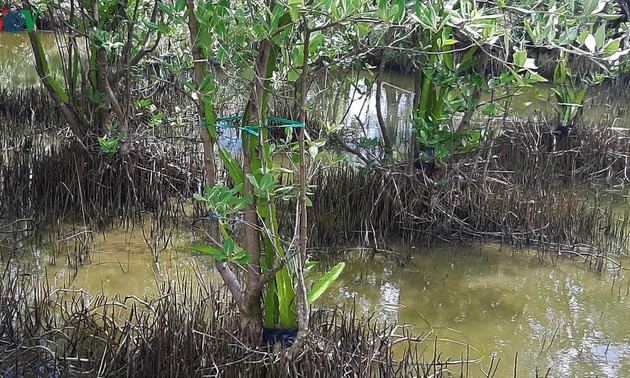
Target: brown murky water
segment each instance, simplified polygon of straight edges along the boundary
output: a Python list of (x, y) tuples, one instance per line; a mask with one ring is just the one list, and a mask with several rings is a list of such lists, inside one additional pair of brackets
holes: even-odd
[[(493, 245), (479, 245), (463, 247), (449, 245), (428, 249), (419, 247), (414, 249), (410, 263), (402, 266), (378, 254), (373, 258), (364, 258), (360, 250), (346, 251), (347, 266), (340, 278), (317, 305), (322, 306), (355, 305), (360, 314), (376, 313), (376, 319), (408, 326), (416, 335), (431, 334), (423, 344), (431, 357), (435, 346), (443, 359), (458, 360), (466, 358), (481, 361), (471, 366), (471, 376), (476, 377), (489, 368), (492, 359), (500, 359), (496, 377), (512, 376), (516, 355), (519, 376), (532, 376), (537, 369), (544, 374), (551, 367), (551, 377), (625, 377), (630, 371), (630, 323), (628, 319), (630, 283), (623, 270), (610, 270), (600, 278), (591, 272), (585, 264), (562, 257), (547, 256), (543, 259), (534, 251), (518, 251)], [(184, 232), (173, 239), (175, 246), (161, 252), (157, 264), (140, 230), (112, 230), (95, 238), (89, 263), (76, 270), (66, 266), (63, 253), (57, 252), (56, 257), (45, 249), (38, 250), (33, 257), (25, 257), (23, 261), (30, 260), (32, 269), (47, 275), (51, 285), (82, 289), (93, 294), (101, 292), (108, 295), (155, 295), (159, 284), (179, 276), (204, 275), (219, 278), (212, 266), (211, 258), (187, 251), (190, 239)], [(335, 261), (324, 259), (320, 263), (322, 271)], [(58, 264), (49, 264), (55, 257)]]
[[(39, 78), (35, 70), (34, 60), (28, 35), (26, 32), (16, 33), (0, 32), (0, 86), (11, 89), (39, 85)], [(47, 32), (41, 32), (40, 37), (51, 69), (55, 77), (62, 77), (61, 72), (61, 58), (56, 45), (65, 43), (62, 36)]]
[[(597, 277), (582, 263), (548, 256), (541, 262), (537, 253), (530, 251), (517, 251), (492, 245), (467, 247), (447, 246), (414, 251), (411, 263), (403, 267), (388, 261), (351, 259), (337, 286), (327, 294), (328, 303), (347, 304), (354, 303), (365, 313), (376, 311), (379, 319), (410, 325), (415, 333), (435, 333), (425, 345), (431, 351), (436, 340), (438, 352), (456, 361), (465, 357), (481, 359), (483, 368), (488, 369), (493, 355), (501, 359), (497, 377), (512, 376), (515, 358), (518, 352), (518, 376), (532, 376), (537, 367), (543, 374), (550, 367), (552, 377), (622, 377), (630, 375), (630, 323), (627, 316), (630, 305), (628, 277), (621, 271), (611, 271), (603, 277)], [(479, 377), (481, 370), (472, 375)]]

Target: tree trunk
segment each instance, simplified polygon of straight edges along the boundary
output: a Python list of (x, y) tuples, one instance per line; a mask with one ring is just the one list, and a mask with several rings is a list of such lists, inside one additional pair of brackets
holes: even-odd
[[(263, 287), (259, 284), (262, 278), (261, 263), (261, 247), (258, 216), (254, 202), (245, 207), (243, 216), (245, 225), (243, 233), (243, 243), (245, 249), (252, 258), (247, 267), (246, 276), (246, 282), (240, 307), (241, 313), (241, 324), (244, 336), (252, 341), (259, 340), (263, 326), (263, 315), (261, 299)], [(272, 45), (270, 41), (266, 40), (260, 42), (259, 47), (260, 54), (256, 64), (256, 76), (252, 83), (248, 105), (249, 114), (243, 117), (243, 122), (259, 125), (264, 125), (266, 115), (263, 106), (263, 97), (266, 83), (269, 79), (267, 75), (267, 69), (271, 53)], [(242, 130), (241, 134), (243, 142), (243, 169), (245, 177), (253, 172), (251, 163), (252, 155), (262, 153), (253, 147), (254, 136)], [(254, 195), (253, 185), (246, 177), (244, 184), (245, 195)]]
[(44, 54), (42, 46), (38, 36), (34, 31), (29, 31), (28, 33), (35, 60), (36, 71), (42, 83), (67, 122), (73, 134), (81, 143), (85, 142), (87, 126), (86, 122), (77, 114), (76, 110), (70, 105), (68, 101), (64, 100), (58, 91), (54, 88), (53, 78), (51, 78), (46, 58)]
[[(196, 103), (199, 120), (199, 130), (201, 137), (203, 148), (204, 167), (205, 177), (205, 184), (210, 187), (216, 186), (216, 164), (214, 154), (215, 141), (209, 130), (214, 125), (208, 125), (208, 121), (214, 123), (216, 117), (212, 109), (206, 115), (206, 108), (202, 96), (198, 94)], [(188, 23), (190, 34), (190, 39), (194, 61), (194, 78), (196, 86), (199, 90), (204, 77), (207, 66), (205, 58), (202, 55), (201, 50), (196, 41), (199, 29), (199, 24), (195, 14), (194, 0), (187, 0), (186, 2), (188, 9)], [(244, 302), (241, 285), (236, 274), (227, 263), (216, 261), (216, 266), (218, 271), (233, 297), (236, 303), (240, 306)], [(213, 242), (218, 248), (222, 248), (222, 240), (217, 223), (210, 223), (209, 234)]]
[[(386, 56), (387, 48), (385, 47), (381, 49), (380, 56), (379, 68), (376, 79), (376, 112), (382, 140), (385, 160), (387, 162), (393, 161), (393, 142), (383, 116), (381, 100), (382, 96), (382, 84), (386, 62), (387, 60)], [(385, 46), (390, 42), (392, 30), (390, 27), (385, 35)]]
[(301, 122), (305, 125), (300, 130), (299, 140), (300, 148), (299, 177), (299, 182), (300, 188), (298, 205), (299, 223), (299, 237), (298, 252), (295, 259), (296, 289), (296, 308), (298, 324), (298, 337), (291, 350), (293, 355), (296, 356), (300, 349), (309, 330), (310, 310), (304, 278), (304, 264), (307, 258), (307, 236), (308, 228), (307, 219), (306, 196), (307, 183), (306, 182), (305, 130), (307, 118), (306, 109), (306, 100), (308, 88), (309, 70), (310, 30), (309, 30), (306, 18), (303, 18), (304, 32), (304, 50), (300, 92), (300, 106)]

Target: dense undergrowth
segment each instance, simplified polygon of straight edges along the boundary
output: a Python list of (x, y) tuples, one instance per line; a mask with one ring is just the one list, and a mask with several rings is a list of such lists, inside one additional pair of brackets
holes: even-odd
[[(158, 298), (107, 298), (77, 291), (52, 288), (9, 262), (24, 243), (35, 241), (43, 229), (69, 223), (83, 227), (129, 226), (149, 213), (159, 229), (204, 224), (192, 221), (205, 215), (190, 205), (190, 199), (203, 185), (195, 127), (183, 118), (154, 134), (140, 119), (128, 159), (113, 159), (100, 151), (86, 151), (59, 134), (48, 133), (48, 127), (59, 121), (43, 96), (40, 102), (4, 104), (15, 117), (0, 121), (2, 152), (0, 168), (0, 243), (5, 269), (0, 289), (0, 372), (6, 376), (246, 376), (434, 376), (447, 369), (456, 372), (477, 361), (467, 361), (455, 366), (437, 361), (438, 351), (426, 352), (431, 335), (410, 335), (406, 330), (357, 317), (352, 309), (317, 310), (312, 314), (312, 334), (299, 358), (291, 359), (281, 351), (247, 347), (240, 342), (236, 310), (223, 289), (212, 288), (198, 278), (164, 286)], [(550, 125), (530, 122), (511, 122), (503, 125), (504, 133), (472, 153), (441, 162), (433, 173), (414, 168), (411, 161), (369, 170), (348, 165), (325, 168), (314, 177), (313, 206), (309, 208), (309, 243), (318, 249), (354, 243), (378, 249), (391, 238), (407, 241), (452, 241), (493, 240), (517, 246), (534, 246), (543, 250), (562, 251), (588, 261), (593, 270), (600, 273), (627, 244), (627, 214), (621, 214), (602, 199), (601, 190), (620, 190), (628, 181), (627, 161), (630, 151), (628, 131), (608, 128), (579, 128), (564, 138), (556, 135)], [(289, 210), (280, 218), (287, 229), (293, 229)], [(87, 248), (77, 248), (77, 256), (87, 253)], [(84, 259), (73, 259), (78, 268)], [(23, 98), (38, 98), (30, 92)], [(29, 126), (14, 128), (16, 122)], [(77, 239), (77, 245), (91, 242)]]
[[(289, 357), (283, 350), (264, 346), (253, 348), (242, 343), (236, 307), (224, 288), (212, 287), (199, 277), (184, 277), (160, 287), (161, 294), (154, 298), (92, 296), (79, 290), (52, 289), (44, 283), (20, 274), (15, 274), (0, 281), (0, 373), (4, 377), (42, 376), (47, 377), (176, 377), (385, 377), (402, 376), (431, 377), (463, 371), (477, 364), (478, 360), (452, 362), (439, 360), (437, 351), (432, 350), (435, 334), (412, 335), (406, 328), (381, 323), (369, 317), (360, 317), (351, 309), (321, 309), (313, 312), (311, 318), (311, 333), (298, 357)], [(495, 365), (487, 367), (489, 376), (493, 376)]]

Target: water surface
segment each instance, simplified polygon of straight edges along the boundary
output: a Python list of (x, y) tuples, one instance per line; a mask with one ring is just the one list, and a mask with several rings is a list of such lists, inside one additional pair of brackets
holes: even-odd
[[(425, 344), (431, 352), (437, 336), (438, 353), (453, 360), (481, 358), (481, 367), (487, 370), (493, 355), (501, 359), (497, 377), (512, 376), (515, 358), (518, 353), (518, 376), (533, 376), (536, 369), (544, 373), (550, 367), (552, 377), (625, 377), (630, 371), (630, 325), (627, 315), (630, 304), (628, 293), (630, 286), (622, 271), (610, 271), (601, 277), (588, 270), (586, 264), (561, 257), (553, 259), (549, 256), (541, 260), (540, 255), (532, 251), (517, 251), (492, 245), (480, 245), (468, 247), (446, 246), (428, 249), (416, 249), (409, 264), (402, 267), (377, 255), (375, 259), (351, 258), (339, 282), (327, 295), (326, 303), (341, 305), (355, 303), (363, 313), (377, 312), (377, 319), (410, 325), (415, 333), (433, 333)], [(481, 371), (477, 370), (473, 376), (481, 376)]]
[[(35, 69), (35, 63), (30, 42), (29, 37), (27, 32), (14, 33), (0, 32), (0, 86), (11, 89), (31, 87), (40, 84), (40, 80)], [(58, 79), (63, 77), (61, 69), (61, 56), (57, 46), (65, 43), (63, 35), (50, 32), (39, 32), (38, 34), (44, 48), (53, 75)]]
[[(496, 377), (511, 376), (517, 353), (519, 376), (532, 376), (537, 369), (543, 373), (551, 367), (551, 377), (624, 377), (630, 370), (630, 323), (628, 319), (630, 285), (623, 271), (609, 270), (599, 278), (584, 263), (561, 257), (548, 255), (542, 259), (538, 253), (490, 245), (478, 245), (463, 247), (449, 245), (428, 249), (423, 247), (413, 248), (411, 261), (403, 266), (378, 254), (373, 258), (365, 258), (363, 252), (351, 251), (345, 254), (347, 265), (340, 278), (318, 304), (319, 306), (356, 305), (357, 311), (363, 314), (376, 313), (376, 319), (408, 326), (414, 334), (431, 336), (421, 346), (427, 348), (427, 359), (431, 359), (435, 344), (442, 359), (459, 360), (466, 358), (481, 362), (472, 366), (471, 375), (477, 377), (489, 368), (492, 357), (500, 359)], [(131, 230), (112, 230), (103, 235), (96, 236), (92, 245), (89, 262), (76, 270), (65, 265), (65, 250), (57, 248), (54, 254), (48, 249), (37, 249), (35, 254), (28, 258), (34, 271), (47, 274), (49, 282), (55, 286), (82, 289), (91, 294), (151, 296), (157, 294), (159, 283), (185, 276), (201, 275), (220, 282), (210, 258), (187, 251), (190, 240), (185, 232), (173, 237), (174, 246), (160, 252), (157, 264), (139, 226)], [(322, 258), (312, 280), (338, 260)]]

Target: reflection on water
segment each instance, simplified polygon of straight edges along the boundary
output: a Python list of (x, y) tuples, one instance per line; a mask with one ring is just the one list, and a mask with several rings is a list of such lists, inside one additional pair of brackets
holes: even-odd
[(220, 282), (220, 276), (214, 270), (209, 257), (192, 253), (187, 249), (191, 242), (188, 234), (182, 233), (172, 239), (174, 246), (158, 252), (159, 256), (157, 263), (140, 226), (129, 230), (119, 229), (108, 230), (105, 234), (99, 234), (89, 246), (89, 261), (76, 270), (67, 264), (67, 260), (74, 261), (74, 248), (71, 243), (68, 248), (64, 245), (59, 249), (59, 241), (40, 249), (35, 249), (32, 254), (21, 256), (21, 264), (28, 264), (30, 272), (38, 274), (47, 274), (48, 282), (54, 287), (65, 287), (75, 289), (82, 289), (92, 294), (101, 293), (110, 297), (132, 295), (140, 296), (157, 294), (160, 283), (180, 277), (193, 278), (196, 274), (205, 277), (216, 278), (216, 282)]
[[(354, 74), (343, 75), (339, 74), (337, 80), (324, 81), (327, 87), (322, 88), (318, 102), (322, 117), (332, 123), (343, 125), (345, 130), (351, 130), (354, 138), (353, 144), (360, 145), (362, 139), (380, 138), (381, 132), (378, 123), (376, 107), (376, 85), (369, 88), (362, 74), (358, 80)], [(557, 119), (555, 94), (551, 91), (551, 83), (542, 83), (532, 87), (520, 88), (513, 98), (506, 100), (503, 93), (483, 93), (480, 100), (481, 104), (489, 103), (494, 98), (504, 98), (495, 102), (497, 109), (496, 117), (488, 118), (478, 110), (473, 120), (476, 127), (484, 127), (489, 122), (502, 122), (504, 117), (509, 120), (515, 119), (547, 120), (553, 126)], [(381, 107), (384, 120), (391, 136), (398, 141), (408, 140), (411, 135), (411, 120), (413, 105), (414, 78), (390, 72), (384, 75)], [(627, 100), (624, 93), (614, 93), (618, 86), (610, 83), (593, 88), (588, 92), (581, 117), (583, 124), (590, 126), (610, 126), (628, 128), (630, 124), (626, 109)], [(406, 144), (402, 143), (395, 147), (399, 156), (406, 157)], [(454, 118), (454, 125), (458, 124), (461, 114)]]
[[(35, 65), (31, 46), (27, 32), (15, 33), (0, 32), (0, 87), (11, 89), (29, 87), (39, 85), (40, 81), (35, 69)], [(58, 43), (62, 43), (62, 36), (47, 32), (38, 33), (51, 69), (54, 76), (58, 79), (62, 77), (61, 72), (61, 58), (57, 48)]]
[(542, 373), (551, 368), (551, 377), (588, 377), (592, 376), (623, 377), (630, 369), (630, 325), (626, 317), (629, 302), (625, 280), (618, 277), (614, 285), (610, 278), (598, 278), (580, 263), (561, 260), (554, 263), (541, 263), (534, 252), (516, 252), (491, 246), (437, 248), (415, 253), (410, 264), (400, 267), (386, 260), (377, 262), (351, 258), (337, 286), (327, 293), (327, 305), (356, 303), (359, 311), (377, 313), (377, 319), (412, 325), (415, 334), (432, 331), (439, 337), (438, 351), (455, 361), (468, 354), (472, 358), (481, 358), (487, 370), (492, 354), (501, 358), (497, 377), (512, 376), (514, 358), (518, 352), (518, 373), (531, 377), (537, 366)]
[[(511, 376), (517, 352), (519, 376), (531, 376), (537, 367), (543, 373), (550, 367), (552, 377), (623, 377), (630, 369), (630, 324), (627, 320), (630, 285), (622, 275), (598, 278), (580, 263), (564, 260), (540, 262), (537, 253), (486, 245), (470, 247), (440, 247), (427, 250), (416, 249), (409, 264), (401, 266), (378, 255), (370, 260), (350, 253), (346, 267), (340, 278), (322, 298), (320, 306), (355, 305), (358, 313), (376, 313), (377, 320), (410, 325), (416, 335), (430, 333), (436, 335), (427, 346), (427, 353), (432, 354), (434, 342), (443, 359), (460, 360), (466, 357), (482, 360), (481, 368), (488, 369), (493, 355), (501, 359), (497, 377)], [(36, 249), (30, 257), (23, 256), (22, 261), (29, 261), (33, 272), (46, 273), (52, 286), (82, 289), (92, 294), (103, 293), (109, 296), (154, 295), (159, 284), (177, 277), (200, 275), (221, 280), (212, 267), (211, 259), (188, 251), (189, 235), (183, 233), (173, 236), (174, 247), (160, 252), (159, 263), (156, 262), (139, 226), (129, 230), (112, 230), (95, 238), (92, 247), (90, 262), (77, 270), (65, 266), (65, 250)], [(321, 275), (327, 266), (337, 261), (323, 260), (316, 275)], [(482, 376), (480, 370), (470, 376)]]

